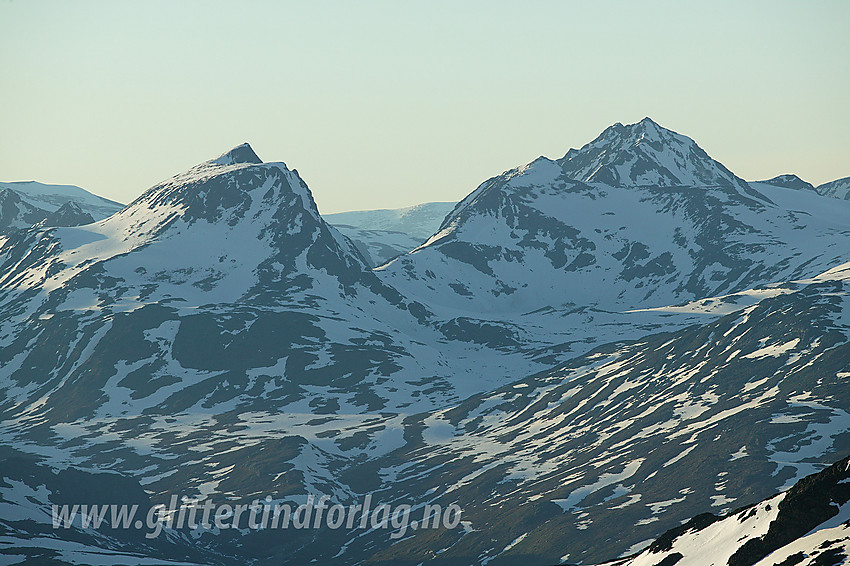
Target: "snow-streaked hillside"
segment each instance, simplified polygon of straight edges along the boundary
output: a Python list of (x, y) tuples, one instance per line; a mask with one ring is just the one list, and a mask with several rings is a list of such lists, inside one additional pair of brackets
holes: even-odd
[[(850, 394), (846, 384), (850, 371), (850, 264), (809, 281), (801, 290), (778, 295), (704, 326), (650, 337), (628, 344), (605, 346), (567, 364), (470, 399), (460, 405), (407, 421), (412, 428), (422, 427), (417, 441), (378, 462), (397, 500), (415, 500), (425, 494), (428, 502), (459, 501), (473, 530), (440, 536), (445, 563), (468, 556), (471, 563), (513, 564), (598, 562), (644, 547), (660, 533), (701, 512), (724, 513), (777, 493), (850, 451)], [(397, 544), (391, 556), (415, 555), (421, 543), (417, 536)]]
[[(850, 401), (841, 385), (850, 373), (848, 264), (796, 285), (709, 325), (648, 337), (634, 343), (605, 346), (588, 355), (446, 408), (414, 415), (384, 411), (354, 413), (351, 406), (292, 405), (284, 412), (264, 410), (258, 395), (255, 408), (219, 412), (222, 405), (125, 413), (113, 418), (104, 413), (47, 427), (36, 425), (44, 417), (32, 410), (16, 423), (6, 421), (2, 436), (30, 451), (42, 451), (26, 439), (53, 431), (48, 461), (94, 465), (121, 461), (112, 468), (134, 473), (153, 494), (179, 492), (247, 502), (245, 493), (268, 493), (288, 501), (308, 493), (328, 494), (348, 505), (367, 493), (379, 494), (381, 501), (415, 505), (459, 503), (464, 511), (465, 529), (390, 539), (387, 531), (324, 532), (293, 549), (280, 537), (274, 544), (296, 564), (317, 560), (356, 565), (366, 556), (391, 562), (406, 558), (432, 561), (436, 564), (471, 563), (512, 564), (602, 561), (642, 546), (679, 522), (704, 511), (725, 512), (767, 496), (794, 483), (850, 447)], [(250, 547), (271, 543), (249, 532), (239, 542)], [(207, 540), (219, 552), (233, 551), (231, 539)]]
[(820, 185), (815, 189), (820, 195), (843, 200), (847, 200), (850, 195), (850, 177), (846, 177)]

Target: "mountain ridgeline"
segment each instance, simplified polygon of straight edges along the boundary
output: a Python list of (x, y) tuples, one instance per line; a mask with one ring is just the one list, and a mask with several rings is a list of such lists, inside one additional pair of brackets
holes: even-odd
[(27, 182), (0, 183), (0, 235), (13, 231), (28, 228), (36, 224), (43, 226), (70, 226), (87, 224), (108, 217), (122, 208), (121, 204), (92, 194), (78, 187), (70, 185), (49, 185), (31, 181)]
[[(693, 564), (754, 564), (782, 548), (790, 565), (816, 556), (812, 528), (837, 529), (823, 500), (802, 531), (795, 526), (808, 476), (850, 453), (850, 350), (850, 200), (844, 200), (843, 179), (816, 188), (790, 173), (759, 182), (746, 182), (708, 155), (693, 140), (645, 119), (632, 125), (615, 124), (590, 143), (555, 160), (543, 157), (489, 179), (458, 203), (433, 203), (409, 209), (321, 216), (304, 180), (283, 162), (264, 163), (246, 143), (154, 186), (125, 207), (71, 187), (63, 193), (34, 183), (0, 185), (0, 432), (6, 448), (0, 454), (0, 560), (33, 556), (59, 563), (155, 561), (214, 564), (492, 564), (566, 563)], [(370, 496), (387, 504), (461, 506), (464, 519), (458, 529), (410, 530), (399, 540), (387, 529), (329, 528), (283, 533), (173, 529), (155, 543), (114, 530), (50, 529), (50, 505), (68, 499), (69, 484), (99, 481), (116, 493), (125, 490), (144, 505), (167, 503), (172, 495), (240, 504), (264, 497), (290, 505), (324, 495), (345, 506)], [(841, 517), (844, 510), (843, 476), (829, 476)], [(81, 503), (100, 502), (99, 494), (80, 491)], [(736, 544), (711, 547), (733, 536)]]
[(845, 260), (847, 232), (846, 209), (830, 200), (812, 198), (807, 201), (774, 185), (759, 185), (758, 191), (705, 154), (692, 140), (645, 120), (631, 126), (613, 125), (594, 141), (556, 161), (543, 158), (488, 180), (457, 205), (428, 243), (380, 268), (396, 288), (427, 303), (475, 311), (524, 312), (553, 307), (581, 308), (590, 305), (614, 311), (674, 304), (740, 291), (765, 284), (796, 279), (823, 271)]

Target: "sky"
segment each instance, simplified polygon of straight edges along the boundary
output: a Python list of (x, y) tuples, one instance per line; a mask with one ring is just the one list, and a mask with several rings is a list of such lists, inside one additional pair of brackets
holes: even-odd
[(554, 159), (588, 142), (613, 122), (632, 123), (646, 116), (689, 137), (738, 175), (753, 181), (792, 172), (815, 185), (850, 175), (850, 8), (848, 0), (579, 1), (323, 1), (285, 2), (0, 0), (0, 181), (30, 180), (77, 185), (114, 201), (129, 202), (150, 186), (247, 140), (264, 161), (281, 161), (298, 170), (312, 191), (321, 212), (402, 207), (422, 202), (459, 200), (486, 179), (543, 155)]

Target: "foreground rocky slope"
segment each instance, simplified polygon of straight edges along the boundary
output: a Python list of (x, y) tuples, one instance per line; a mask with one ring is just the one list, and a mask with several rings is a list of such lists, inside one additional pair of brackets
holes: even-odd
[(850, 458), (844, 458), (823, 471), (805, 478), (788, 490), (758, 504), (742, 508), (723, 518), (708, 514), (699, 515), (681, 526), (664, 534), (641, 553), (627, 559), (609, 563), (624, 566), (637, 566), (663, 564), (687, 566), (705, 565), (754, 566), (792, 565), (815, 566), (845, 564), (850, 555)]

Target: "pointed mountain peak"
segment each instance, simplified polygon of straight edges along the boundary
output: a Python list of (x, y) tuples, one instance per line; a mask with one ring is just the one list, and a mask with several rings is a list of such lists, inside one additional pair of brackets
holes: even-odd
[(180, 229), (197, 221), (232, 226), (239, 224), (259, 226), (279, 222), (271, 217), (286, 217), (303, 215), (302, 223), (307, 224), (306, 218), (319, 219), (319, 214), (309, 189), (295, 170), (289, 170), (283, 162), (263, 163), (246, 143), (236, 147), (215, 159), (201, 163), (150, 188), (124, 209), (114, 220), (119, 223), (131, 219), (134, 226), (130, 231), (137, 231), (140, 224), (147, 225), (144, 229), (152, 239), (176, 227)]
[(641, 138), (648, 138), (652, 140), (660, 140), (666, 137), (671, 137), (676, 136), (689, 139), (659, 125), (649, 117), (645, 117), (639, 122), (631, 126), (630, 126), (632, 130), (640, 134)]
[(661, 126), (648, 117), (636, 123), (625, 125), (618, 122), (607, 128), (594, 140), (578, 150), (572, 149), (558, 162), (568, 177), (582, 182), (599, 182), (615, 186), (691, 186), (734, 185), (745, 188), (747, 184), (705, 153), (692, 139)]
[(65, 227), (83, 225), (89, 224), (95, 221), (91, 214), (86, 212), (76, 203), (72, 201), (66, 202), (55, 211), (49, 214), (40, 224), (41, 226), (60, 227)]
[(671, 144), (694, 144), (693, 140), (674, 131), (663, 127), (647, 116), (638, 122), (632, 124), (624, 125), (617, 123), (616, 133), (617, 137), (634, 144), (655, 142)]
[(73, 201), (66, 201), (56, 212), (69, 213), (85, 213), (79, 205), (79, 204)]
[(0, 202), (5, 203), (7, 202), (12, 203), (16, 203), (21, 201), (20, 195), (11, 189), (7, 188), (0, 188)]
[(250, 164), (262, 164), (263, 162), (257, 155), (248, 143), (246, 142), (233, 148), (215, 159), (211, 160), (211, 163), (219, 165)]

